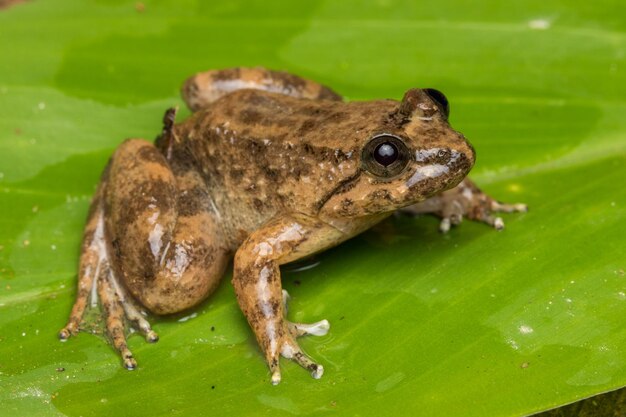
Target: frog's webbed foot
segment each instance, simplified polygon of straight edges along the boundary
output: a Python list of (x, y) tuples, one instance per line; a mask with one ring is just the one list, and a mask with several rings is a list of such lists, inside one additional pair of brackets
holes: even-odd
[[(301, 350), (296, 338), (307, 335), (322, 336), (328, 333), (330, 326), (328, 320), (323, 320), (310, 324), (290, 322), (287, 318), (288, 302), (290, 297), (286, 290), (282, 290), (283, 324), (287, 331), (283, 332), (283, 336), (280, 340), (281, 345), (279, 351), (282, 357), (292, 360), (305, 369), (310, 372), (311, 376), (316, 379), (321, 378), (324, 372), (323, 366), (317, 363)], [(281, 380), (281, 375), (280, 368), (277, 357), (269, 361), (269, 365), (271, 374), (271, 383), (276, 386)]]
[[(302, 367), (310, 372), (313, 378), (318, 379), (323, 375), (324, 369), (322, 365), (315, 362), (307, 355), (300, 348), (296, 340), (299, 337), (307, 335), (322, 336), (327, 334), (330, 328), (329, 322), (325, 319), (311, 324), (298, 323), (294, 323), (287, 320), (287, 304), (290, 297), (287, 291), (283, 290), (283, 318), (288, 331), (284, 337), (280, 351), (281, 356), (293, 360)], [(272, 384), (277, 385), (281, 380), (281, 375), (277, 361), (270, 363), (271, 379)]]
[[(125, 290), (119, 283), (110, 265), (104, 238), (104, 222), (101, 208), (97, 207), (88, 222), (85, 232), (85, 238), (80, 260), (78, 290), (77, 297), (73, 307), (67, 324), (59, 333), (60, 340), (64, 341), (83, 330), (94, 327), (94, 323), (88, 323), (84, 318), (86, 310), (100, 307), (102, 317), (106, 320), (105, 333), (121, 356), (125, 367), (130, 370), (136, 368), (137, 364), (127, 344), (126, 337), (127, 330), (133, 329), (142, 333), (148, 342), (158, 342), (158, 336), (135, 303), (127, 294)], [(99, 203), (94, 200), (94, 205)]]
[(519, 203), (515, 204), (506, 204), (495, 200), (480, 190), (473, 182), (466, 178), (456, 187), (446, 191), (423, 202), (402, 209), (404, 213), (415, 214), (430, 213), (439, 216), (441, 220), (439, 228), (442, 233), (447, 233), (452, 226), (459, 225), (464, 218), (485, 223), (498, 230), (503, 230), (504, 222), (502, 218), (493, 214), (500, 212), (526, 212), (528, 209), (527, 205)]

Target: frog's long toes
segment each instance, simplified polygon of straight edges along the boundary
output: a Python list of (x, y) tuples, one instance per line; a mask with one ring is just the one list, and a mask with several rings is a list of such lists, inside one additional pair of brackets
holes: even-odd
[(323, 375), (324, 371), (323, 366), (313, 361), (309, 356), (304, 353), (294, 339), (293, 339), (286, 342), (283, 346), (281, 353), (282, 356), (288, 359), (294, 360), (297, 363), (303, 368), (308, 370), (313, 378), (318, 379)]
[(324, 372), (323, 366), (312, 361), (307, 355), (300, 351), (294, 354), (293, 359), (302, 367), (308, 370), (314, 379), (320, 379)]
[(491, 202), (491, 210), (493, 211), (510, 213), (515, 212), (528, 212), (528, 206), (522, 203), (508, 204), (499, 202), (495, 200)]
[(137, 314), (133, 314), (129, 312), (130, 309), (135, 307), (133, 306), (124, 306), (127, 318), (133, 323), (135, 328), (139, 330), (144, 336), (146, 341), (150, 343), (156, 343), (159, 339), (158, 335), (151, 327), (148, 321), (144, 318)]
[(113, 278), (111, 282), (114, 289), (124, 310), (125, 317), (132, 323), (134, 328), (144, 335), (146, 341), (153, 344), (159, 340), (158, 334), (152, 329), (150, 324), (136, 304), (131, 298), (127, 296), (126, 292), (123, 287), (117, 284), (117, 281)]
[(307, 335), (322, 336), (327, 334), (330, 328), (330, 323), (325, 319), (311, 324), (300, 323), (296, 323), (288, 322), (288, 326), (291, 333), (297, 337)]

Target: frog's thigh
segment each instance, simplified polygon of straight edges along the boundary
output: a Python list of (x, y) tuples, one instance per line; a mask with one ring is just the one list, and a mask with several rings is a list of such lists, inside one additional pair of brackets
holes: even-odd
[(328, 323), (324, 321), (312, 326), (289, 323), (284, 317), (283, 295), (280, 277), (279, 265), (293, 261), (328, 247), (340, 240), (341, 234), (338, 230), (311, 218), (300, 216), (294, 216), (274, 219), (252, 234), (240, 247), (235, 256), (233, 282), (240, 306), (255, 334), (258, 342), (265, 354), (272, 376), (272, 383), (278, 383), (280, 379), (279, 355), (295, 360), (299, 364), (309, 370), (314, 377), (322, 376), (323, 368), (316, 364), (301, 351), (295, 339), (302, 334), (321, 334), (327, 329)]
[(195, 75), (186, 80), (181, 92), (184, 100), (192, 111), (196, 111), (216, 100), (222, 96), (236, 90), (245, 89), (255, 89), (278, 93), (300, 98), (335, 100), (342, 101), (341, 96), (329, 88), (316, 82), (286, 72), (269, 70), (261, 67), (251, 68), (240, 67), (230, 69), (206, 71)]
[(112, 159), (109, 182), (106, 191), (105, 217), (112, 247), (112, 263), (117, 276), (121, 279), (132, 295), (151, 311), (160, 314), (173, 313), (191, 307), (206, 298), (216, 287), (228, 262), (229, 254), (223, 243), (221, 230), (214, 217), (209, 193), (203, 180), (194, 170), (183, 167), (171, 166), (162, 154), (150, 143), (138, 140), (130, 140), (120, 146)]

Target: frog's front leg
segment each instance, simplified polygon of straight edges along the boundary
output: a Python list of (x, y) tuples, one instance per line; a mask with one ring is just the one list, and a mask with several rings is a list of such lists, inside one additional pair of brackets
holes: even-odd
[(455, 187), (420, 203), (403, 208), (401, 212), (412, 214), (434, 214), (441, 218), (440, 231), (444, 233), (448, 232), (451, 226), (460, 224), (464, 217), (485, 223), (499, 230), (504, 229), (504, 222), (501, 217), (493, 216), (493, 213), (502, 212), (524, 212), (528, 210), (527, 205), (523, 204), (507, 204), (497, 201), (481, 191), (471, 180), (466, 178)]
[(303, 352), (296, 341), (297, 337), (306, 334), (324, 334), (328, 329), (328, 321), (323, 321), (310, 325), (291, 323), (284, 318), (285, 310), (279, 265), (296, 260), (328, 247), (341, 238), (342, 233), (328, 225), (312, 218), (301, 215), (293, 215), (273, 219), (260, 229), (251, 234), (235, 253), (233, 283), (240, 306), (255, 334), (258, 342), (264, 353), (271, 372), (271, 380), (273, 384), (279, 384), (281, 377), (279, 363), (280, 355), (293, 360), (309, 371), (314, 378), (320, 378), (323, 372), (323, 367), (312, 360)]

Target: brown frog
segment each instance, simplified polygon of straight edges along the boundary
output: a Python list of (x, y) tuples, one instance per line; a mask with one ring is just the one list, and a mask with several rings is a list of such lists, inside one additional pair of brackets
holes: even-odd
[(330, 248), (366, 230), (398, 210), (413, 213), (434, 213), (442, 218), (441, 230), (445, 232), (465, 216), (502, 229), (502, 219), (492, 216), (493, 211), (524, 211), (526, 206), (502, 204), (485, 195), (465, 177), (474, 164), (475, 154), (471, 144), (448, 124), (449, 106), (444, 94), (434, 89), (410, 89), (401, 101), (389, 100), (345, 102), (331, 89), (291, 74), (261, 69), (236, 68), (202, 73), (188, 79), (183, 88), (183, 97), (194, 114), (184, 122), (175, 124), (175, 110), (166, 111), (163, 131), (154, 144), (133, 138), (121, 143), (105, 169), (89, 212), (80, 259), (77, 298), (66, 327), (59, 332), (62, 341), (79, 332), (86, 308), (100, 303), (106, 323), (106, 332), (129, 370), (137, 366), (124, 337), (129, 325), (143, 333), (149, 342), (159, 340), (141, 309), (165, 315), (188, 309), (205, 300), (216, 288), (230, 259), (234, 256), (233, 283), (239, 304), (265, 355), (274, 385), (280, 381), (279, 356), (292, 359), (319, 378), (324, 370), (301, 350), (296, 339), (305, 334), (325, 334), (330, 326), (325, 320), (312, 324), (292, 323), (285, 318), (287, 293), (282, 290), (279, 266)]

